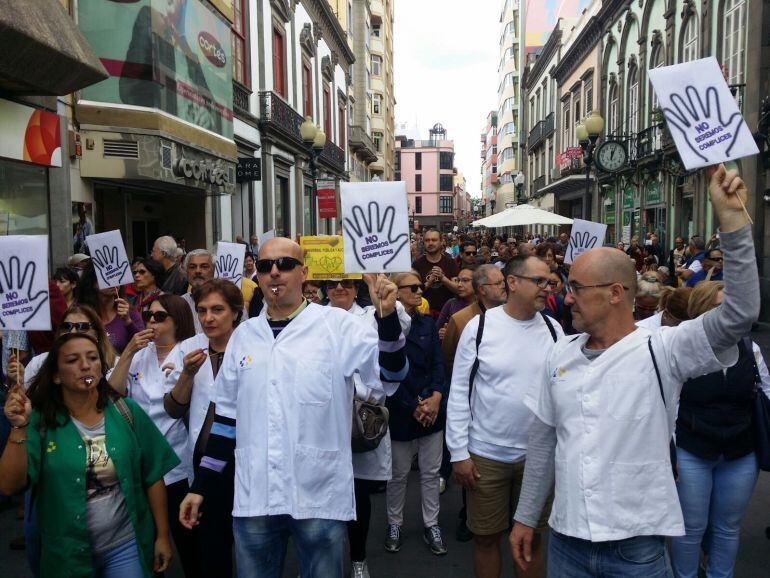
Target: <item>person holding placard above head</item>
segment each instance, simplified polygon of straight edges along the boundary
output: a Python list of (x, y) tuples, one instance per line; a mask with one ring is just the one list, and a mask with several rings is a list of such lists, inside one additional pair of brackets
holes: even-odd
[(78, 304), (87, 305), (97, 311), (113, 346), (117, 352), (121, 353), (135, 333), (142, 330), (144, 326), (140, 314), (132, 309), (125, 297), (125, 292), (123, 288), (99, 289), (96, 271), (92, 262), (84, 271), (76, 291), (76, 300)]
[(162, 236), (155, 241), (152, 248), (150, 257), (157, 262), (163, 267), (165, 278), (160, 289), (165, 293), (180, 295), (187, 293), (188, 279), (186, 274), (182, 269), (178, 259), (177, 251), (178, 245), (172, 236)]
[(367, 278), (376, 311), (377, 330), (342, 309), (308, 304), (301, 292), (307, 273), (300, 245), (283, 237), (262, 242), (256, 268), (267, 306), (257, 318), (250, 319), (235, 330), (228, 345), (216, 383), (216, 415), (191, 492), (184, 500), (179, 517), (188, 528), (198, 525), (201, 507), (232, 486), (232, 479), (221, 474), (235, 463), (234, 531), (238, 566), (257, 576), (281, 576), (289, 537), (293, 537), (302, 577), (340, 578), (344, 575), (346, 522), (355, 518), (351, 437), (354, 373), (372, 390), (392, 393), (409, 370), (404, 351), (405, 340), (395, 309), (396, 287), (382, 275)]
[(180, 462), (171, 448), (144, 411), (132, 400), (122, 398), (113, 391), (104, 377), (106, 366), (98, 344), (89, 336), (81, 333), (71, 333), (58, 337), (27, 394), (18, 386), (10, 393), (4, 407), (5, 416), (14, 428), (0, 460), (0, 491), (11, 495), (30, 485), (34, 491), (41, 537), (40, 575), (44, 578), (49, 576), (96, 577), (118, 576), (149, 577), (168, 568), (172, 555), (165, 504), (167, 497), (162, 477)]
[[(196, 286), (193, 292), (196, 308), (196, 313), (202, 332), (178, 344), (169, 355), (165, 365), (172, 368), (165, 381), (164, 409), (172, 419), (188, 418), (188, 442), (190, 465), (194, 472), (200, 468), (203, 455), (213, 424), (214, 381), (221, 367), (226, 348), (233, 332), (243, 318), (243, 296), (234, 284), (223, 279), (213, 279)], [(232, 464), (221, 473), (229, 481), (222, 486), (222, 491), (209, 496), (204, 510), (205, 514), (197, 530), (199, 550), (199, 563), (202, 575), (226, 578), (232, 575), (232, 553), (233, 537), (232, 522), (234, 469)], [(196, 258), (202, 259), (200, 252)]]
[(149, 308), (149, 304), (157, 298), (162, 292), (159, 287), (163, 284), (164, 274), (162, 266), (152, 259), (135, 259), (132, 265), (132, 272), (134, 281), (133, 286), (138, 291), (132, 302), (133, 309), (141, 313)]
[(662, 327), (653, 331), (634, 326), (633, 312), (636, 272), (627, 256), (612, 248), (588, 249), (575, 260), (570, 270), (566, 302), (572, 309), (574, 327), (585, 334), (559, 341), (546, 361), (547, 384), (538, 391), (532, 390), (524, 402), (536, 414), (530, 433), (524, 481), (510, 542), (517, 565), (526, 569), (531, 563), (530, 543), (550, 486), (555, 481), (555, 498), (551, 515), (548, 566), (549, 576), (592, 577), (597, 566), (619, 576), (671, 577), (672, 573), (665, 551), (665, 536), (683, 536), (685, 529), (668, 451), (683, 381), (733, 365), (737, 359), (736, 343), (749, 331), (759, 312), (759, 285), (751, 228), (742, 204), (748, 190), (736, 171), (726, 171), (723, 165), (708, 170), (710, 199), (720, 225), (720, 237), (728, 265), (724, 272), (724, 298), (721, 306), (675, 327)]
[(167, 494), (167, 508), (171, 531), (186, 577), (199, 576), (199, 567), (194, 535), (179, 524), (177, 515), (180, 503), (189, 490), (188, 479), (192, 477), (192, 459), (189, 453), (187, 429), (182, 419), (170, 417), (164, 409), (164, 402), (166, 374), (171, 369), (166, 364), (170, 353), (176, 344), (194, 336), (193, 320), (189, 308), (184, 300), (174, 295), (158, 295), (142, 313), (146, 329), (135, 334), (124, 350), (120, 359), (108, 379), (115, 390), (134, 399), (147, 414), (169, 443), (181, 462), (178, 466), (164, 476)]

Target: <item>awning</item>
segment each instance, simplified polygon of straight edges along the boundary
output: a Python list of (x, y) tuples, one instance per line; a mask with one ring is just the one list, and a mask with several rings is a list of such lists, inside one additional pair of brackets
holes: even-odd
[[(571, 175), (559, 179), (542, 188), (537, 191), (538, 195), (553, 193), (555, 198), (559, 199), (571, 193), (576, 193), (585, 192), (586, 184), (586, 175)], [(589, 176), (589, 182), (593, 187), (594, 177)]]
[(70, 16), (58, 0), (0, 0), (0, 54), (4, 55), (0, 60), (0, 90), (19, 95), (66, 95), (87, 86), (108, 78), (108, 74)]

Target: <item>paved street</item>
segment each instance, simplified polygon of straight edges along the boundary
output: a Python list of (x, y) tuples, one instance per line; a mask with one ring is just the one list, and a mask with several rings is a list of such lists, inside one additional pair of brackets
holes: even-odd
[[(405, 543), (400, 553), (394, 555), (386, 553), (382, 546), (386, 525), (384, 494), (373, 496), (372, 528), (369, 539), (368, 552), (370, 567), (373, 578), (468, 578), (472, 576), (471, 543), (458, 543), (454, 538), (456, 515), (460, 507), (460, 490), (452, 485), (442, 498), (442, 510), (439, 522), (445, 531), (449, 552), (448, 556), (438, 557), (432, 555), (422, 541), (419, 502), (419, 482), (416, 471), (411, 474), (406, 512)], [(765, 527), (770, 525), (770, 474), (763, 472), (744, 520), (739, 555), (735, 574), (736, 578), (758, 578), (770, 576), (770, 542), (765, 536)], [(7, 546), (9, 540), (21, 532), (21, 523), (15, 520), (14, 511), (5, 511), (0, 516), (0, 578), (26, 578), (32, 575), (26, 569), (23, 552), (10, 551)], [(761, 346), (766, 357), (770, 357), (770, 325), (764, 325), (753, 337)], [(297, 577), (296, 565), (290, 550), (290, 555), (284, 577)], [(506, 549), (504, 576), (512, 576), (512, 562)], [(173, 578), (181, 578), (180, 568), (176, 567), (167, 575)]]

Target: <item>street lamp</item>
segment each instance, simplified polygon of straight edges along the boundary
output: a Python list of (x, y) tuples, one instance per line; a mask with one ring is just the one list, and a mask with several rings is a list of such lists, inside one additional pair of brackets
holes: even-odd
[[(604, 120), (599, 114), (597, 110), (593, 110), (590, 115), (581, 122), (576, 128), (576, 135), (582, 150), (586, 174), (586, 188), (584, 202), (584, 210), (587, 206), (588, 200), (590, 197), (590, 171), (597, 140), (602, 133), (604, 128)], [(587, 212), (585, 209), (583, 218), (587, 218)]]
[(523, 194), (523, 190), (525, 178), (523, 172), (519, 171), (514, 179), (514, 182), (517, 193), (517, 204), (520, 205), (525, 203), (526, 201)]
[(300, 135), (309, 155), (309, 166), (313, 183), (313, 198), (311, 214), (311, 227), (314, 233), (316, 233), (317, 182), (318, 174), (318, 166), (317, 161), (325, 146), (326, 142), (326, 136), (322, 129), (315, 124), (310, 116), (307, 116), (300, 126)]

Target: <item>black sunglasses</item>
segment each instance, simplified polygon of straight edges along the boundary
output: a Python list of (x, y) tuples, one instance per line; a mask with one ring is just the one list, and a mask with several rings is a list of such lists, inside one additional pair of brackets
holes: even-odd
[(162, 311), (151, 311), (147, 310), (142, 312), (142, 318), (145, 324), (154, 318), (155, 322), (159, 323), (163, 322), (171, 316), (168, 312)]
[(411, 285), (406, 285), (398, 286), (398, 289), (410, 289), (412, 293), (417, 293), (417, 291), (423, 289), (423, 285), (421, 284), (409, 284)]
[(280, 257), (276, 259), (261, 259), (257, 260), (255, 265), (257, 273), (270, 273), (274, 265), (277, 267), (278, 271), (285, 272), (291, 271), (298, 266), (303, 265), (300, 261), (291, 257)]
[(65, 321), (60, 324), (59, 328), (62, 333), (70, 333), (74, 331), (81, 333), (86, 332), (94, 328), (93, 324), (89, 322), (67, 322)]
[(355, 285), (355, 281), (351, 279), (345, 279), (341, 280), (330, 280), (325, 282), (326, 289), (333, 289), (339, 286), (345, 289), (352, 289)]
[(464, 254), (467, 256), (475, 256), (477, 255), (477, 251), (464, 251)]

